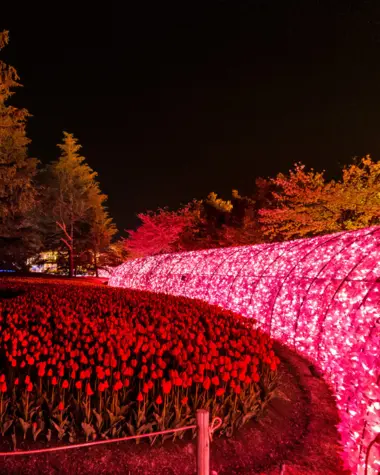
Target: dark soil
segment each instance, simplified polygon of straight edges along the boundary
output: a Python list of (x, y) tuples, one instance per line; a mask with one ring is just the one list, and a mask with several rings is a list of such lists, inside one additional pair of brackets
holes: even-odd
[[(334, 475), (350, 473), (343, 470), (339, 453), (340, 449), (338, 433), (336, 427), (338, 416), (334, 400), (328, 386), (313, 370), (309, 362), (277, 343), (276, 350), (282, 361), (279, 370), (279, 382), (277, 394), (269, 404), (262, 418), (249, 424), (231, 439), (223, 438), (215, 438), (211, 446), (211, 475), (249, 474), (256, 475)], [(174, 442), (167, 441), (162, 445), (152, 447), (146, 442), (137, 443), (122, 442), (88, 448), (82, 448), (39, 455), (8, 457), (0, 457), (0, 474), (29, 474), (33, 475), (62, 474), (72, 475), (77, 474), (177, 475), (192, 475), (196, 473), (196, 446), (194, 440)], [(21, 442), (18, 449), (46, 448), (48, 444), (41, 442), (34, 444)], [(1, 441), (0, 450), (5, 451), (11, 450), (9, 442)]]
[(25, 293), (25, 291), (20, 290), (10, 289), (5, 287), (1, 287), (0, 285), (0, 299), (3, 299), (14, 298)]

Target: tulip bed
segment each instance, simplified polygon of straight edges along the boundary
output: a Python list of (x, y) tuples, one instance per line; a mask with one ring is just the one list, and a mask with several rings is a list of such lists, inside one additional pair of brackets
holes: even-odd
[[(0, 432), (2, 436), (9, 435), (46, 439), (55, 438), (73, 441), (85, 436), (87, 440), (155, 432), (171, 428), (180, 428), (194, 423), (195, 411), (199, 408), (209, 409), (212, 416), (222, 417), (222, 433), (230, 435), (251, 419), (258, 416), (274, 391), (279, 360), (273, 351), (271, 338), (258, 328), (254, 321), (197, 300), (87, 284), (74, 284), (68, 281), (20, 280), (8, 278), (0, 281), (0, 288), (13, 291), (13, 296), (0, 300)], [(185, 432), (178, 432), (168, 437), (181, 437)]]

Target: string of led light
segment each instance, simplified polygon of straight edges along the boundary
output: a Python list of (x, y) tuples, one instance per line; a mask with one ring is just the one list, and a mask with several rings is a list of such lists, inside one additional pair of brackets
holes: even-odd
[[(347, 466), (355, 473), (364, 473), (367, 448), (380, 431), (380, 390), (378, 382), (380, 377), (380, 321), (379, 317), (380, 289), (380, 227), (374, 227), (351, 232), (346, 232), (289, 242), (207, 250), (138, 259), (124, 263), (114, 271), (109, 281), (109, 285), (162, 292), (201, 299), (256, 319), (274, 337), (288, 344), (292, 342), (296, 350), (312, 359), (334, 388), (341, 419), (339, 427), (345, 452), (344, 458)], [(368, 471), (369, 475), (377, 473), (380, 467), (380, 452), (378, 446), (372, 447)]]

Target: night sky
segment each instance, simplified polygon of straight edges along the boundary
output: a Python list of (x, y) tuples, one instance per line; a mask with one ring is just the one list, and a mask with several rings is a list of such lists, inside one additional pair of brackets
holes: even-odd
[(83, 145), (83, 153), (91, 167), (97, 171), (102, 190), (109, 196), (108, 207), (120, 231), (136, 226), (138, 212), (165, 206), (174, 208), (195, 198), (201, 198), (214, 191), (228, 198), (233, 187), (245, 194), (252, 193), (256, 177), (285, 172), (298, 160), (319, 170), (326, 169), (331, 177), (353, 157), (369, 153), (380, 160), (380, 1), (316, 1), (204, 1), (202, 8), (191, 2), (101, 2), (102, 9), (93, 2), (62, 3), (27, 2), (1, 8), (0, 28), (10, 29), (10, 44), (2, 53), (2, 58), (17, 68), (25, 87), (14, 96), (13, 104), (28, 108), (33, 115), (27, 130), (32, 141), (31, 153), (45, 163), (57, 158), (63, 130), (74, 133)]

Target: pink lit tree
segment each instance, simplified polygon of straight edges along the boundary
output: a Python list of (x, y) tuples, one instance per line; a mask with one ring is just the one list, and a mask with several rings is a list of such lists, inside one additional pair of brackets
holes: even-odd
[(196, 229), (196, 224), (199, 219), (199, 213), (196, 207), (190, 204), (177, 211), (170, 211), (167, 209), (160, 209), (155, 212), (151, 211), (138, 214), (141, 224), (135, 231), (132, 230), (128, 231), (129, 237), (124, 241), (126, 250), (130, 257), (141, 257), (179, 251), (186, 249), (186, 240), (192, 240), (194, 234)]

